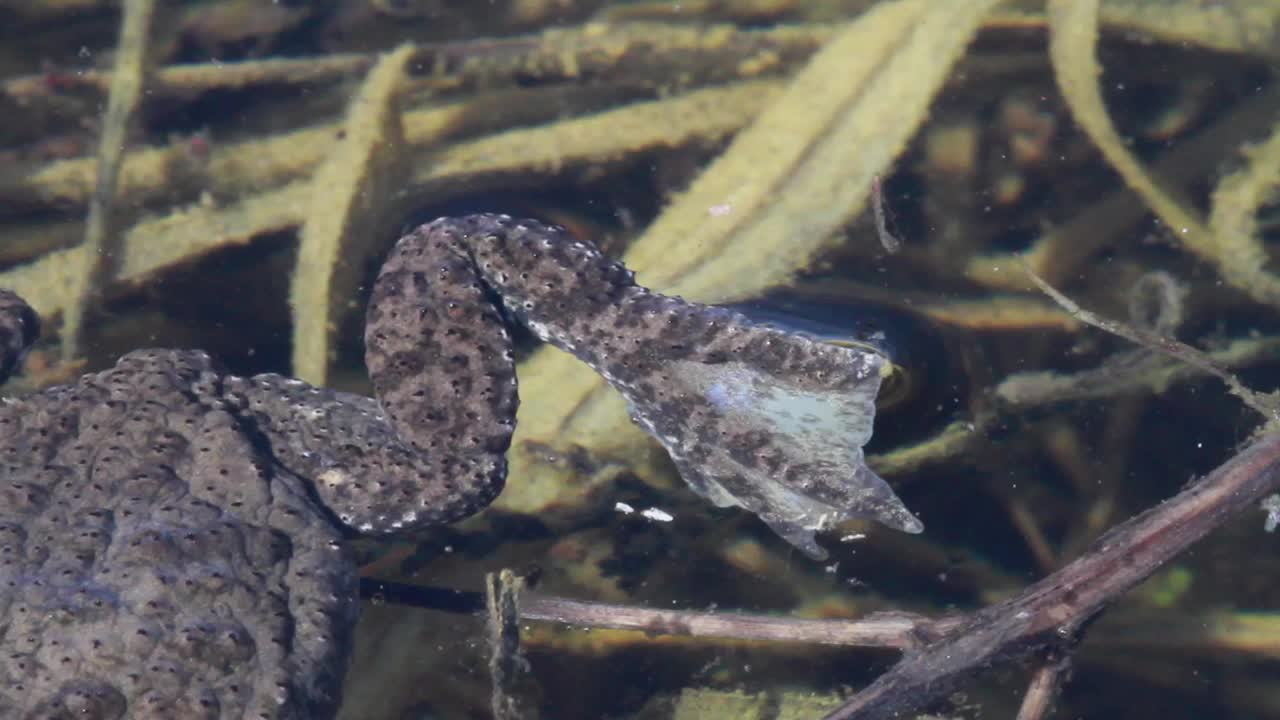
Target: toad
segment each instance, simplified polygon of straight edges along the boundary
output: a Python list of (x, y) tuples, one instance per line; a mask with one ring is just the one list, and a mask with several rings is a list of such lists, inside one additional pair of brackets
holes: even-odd
[[(404, 534), (469, 516), (489, 504), (503, 487), (518, 398), (509, 323), (517, 322), (587, 363), (627, 399), (634, 419), (667, 449), (689, 486), (719, 506), (744, 506), (807, 554), (822, 557), (813, 534), (847, 517), (867, 516), (900, 530), (918, 533), (921, 524), (862, 460), (884, 361), (880, 355), (752, 323), (732, 310), (686, 302), (638, 287), (627, 269), (559, 229), (496, 214), (434, 220), (402, 237), (380, 271), (366, 312), (366, 361), (376, 398), (328, 390), (275, 374), (238, 378), (200, 351), (148, 349), (127, 353), (112, 368), (30, 396), (0, 399), (0, 718), (327, 718), (336, 713), (358, 606), (357, 576), (343, 539), (356, 535)], [(4, 380), (37, 333), (37, 317), (16, 294), (0, 290), (0, 381)]]

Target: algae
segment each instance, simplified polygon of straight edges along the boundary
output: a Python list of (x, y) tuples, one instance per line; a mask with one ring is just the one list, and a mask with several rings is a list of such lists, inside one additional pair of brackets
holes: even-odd
[(340, 132), (339, 139), (311, 179), (311, 201), (299, 232), (298, 256), (291, 287), (290, 302), (294, 317), (293, 370), (296, 376), (318, 386), (327, 386), (339, 317), (360, 283), (365, 261), (375, 248), (363, 238), (381, 236), (397, 216), (396, 191), (404, 184), (407, 168), (404, 162), (406, 143), (399, 100), (407, 63), (414, 49), (409, 45), (389, 53), (375, 65), (351, 103), (351, 113)]
[(63, 360), (69, 362), (78, 358), (87, 328), (83, 319), (99, 299), (104, 285), (112, 280), (122, 253), (122, 241), (116, 207), (117, 183), (130, 132), (148, 81), (148, 50), (150, 46), (150, 30), (155, 7), (153, 0), (128, 0), (124, 5), (116, 62), (102, 125), (93, 191), (89, 202), (81, 260), (84, 265), (74, 277), (70, 293), (72, 298), (63, 314), (62, 337)]

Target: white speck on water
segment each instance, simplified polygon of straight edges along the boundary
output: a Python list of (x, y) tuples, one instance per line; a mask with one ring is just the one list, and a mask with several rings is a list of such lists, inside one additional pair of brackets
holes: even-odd
[(620, 501), (615, 503), (615, 510), (623, 514), (629, 515), (635, 512), (635, 508), (626, 503)]
[(651, 520), (661, 522), (670, 522), (674, 520), (674, 516), (658, 508), (648, 508), (643, 511), (640, 514), (644, 517)]
[(1260, 507), (1267, 513), (1264, 523), (1264, 529), (1266, 533), (1273, 533), (1280, 524), (1280, 494), (1272, 494), (1261, 501)]

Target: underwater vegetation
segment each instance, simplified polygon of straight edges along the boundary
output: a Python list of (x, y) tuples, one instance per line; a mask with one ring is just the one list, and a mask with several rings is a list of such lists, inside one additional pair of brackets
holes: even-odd
[[(503, 493), (475, 518), (398, 539), (356, 541), (363, 602), (340, 717), (894, 717), (926, 711), (942, 716), (1194, 718), (1280, 715), (1269, 664), (1280, 646), (1274, 552), (1278, 332), (1275, 201), (1280, 155), (1274, 63), (1279, 6), (1259, 1), (1021, 0), (944, 3), (910, 0), (339, 2), (0, 1), (0, 284), (29, 300), (46, 331), (5, 396), (20, 396), (103, 369), (138, 347), (202, 348), (244, 377), (270, 372), (367, 398), (362, 318), (380, 262), (401, 234), (436, 217), (498, 212), (554, 224), (634, 271), (637, 284), (692, 303), (727, 306), (867, 371), (837, 402), (816, 375), (768, 373), (730, 352), (616, 384), (532, 332), (513, 330), (520, 400)], [(788, 478), (766, 453), (715, 452), (700, 431), (723, 425), (819, 469)], [(675, 413), (657, 393), (698, 401)]]

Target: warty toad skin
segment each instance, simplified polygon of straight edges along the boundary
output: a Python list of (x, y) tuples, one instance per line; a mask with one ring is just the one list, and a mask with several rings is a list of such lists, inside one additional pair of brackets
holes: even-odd
[[(341, 540), (355, 534), (402, 534), (465, 517), (487, 506), (503, 487), (518, 398), (508, 322), (516, 321), (586, 362), (627, 398), (634, 420), (662, 443), (691, 487), (718, 505), (741, 505), (811, 556), (823, 556), (813, 534), (846, 517), (867, 516), (912, 533), (921, 525), (862, 460), (884, 359), (875, 354), (753, 324), (736, 312), (659, 295), (637, 286), (627, 269), (556, 228), (495, 214), (435, 220), (402, 237), (382, 268), (367, 311), (366, 358), (376, 399), (314, 387), (280, 375), (233, 376), (200, 351), (142, 350), (126, 354), (113, 368), (26, 397), (0, 399), (0, 719), (327, 718), (336, 713), (358, 605), (356, 574)], [(0, 382), (36, 336), (36, 316), (15, 294), (0, 289)]]

